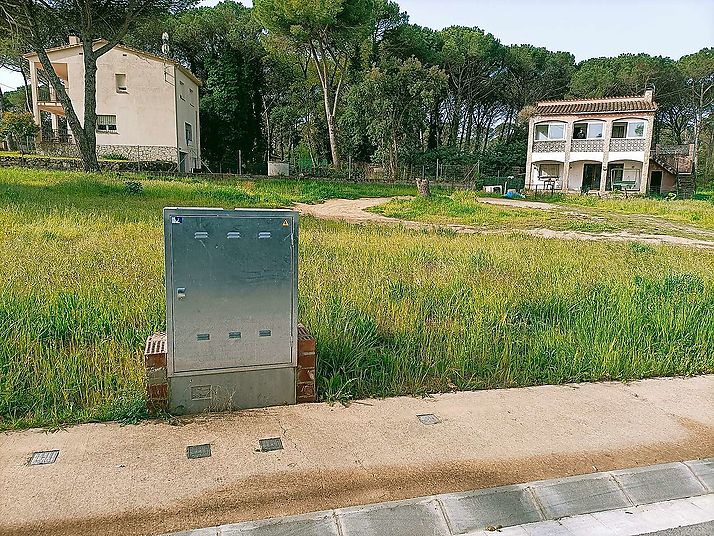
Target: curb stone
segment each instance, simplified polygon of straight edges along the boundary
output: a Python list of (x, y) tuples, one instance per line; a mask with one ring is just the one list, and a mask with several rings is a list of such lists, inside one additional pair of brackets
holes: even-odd
[(242, 523), (175, 533), (165, 536), (286, 536), (299, 534), (303, 536), (431, 536), (456, 536), (491, 528), (502, 528), (540, 522), (550, 526), (549, 522), (562, 518), (706, 495), (714, 492), (714, 459), (674, 463), (533, 482), (527, 484), (506, 486), (470, 492), (446, 494), (401, 501), (360, 506), (288, 517)]

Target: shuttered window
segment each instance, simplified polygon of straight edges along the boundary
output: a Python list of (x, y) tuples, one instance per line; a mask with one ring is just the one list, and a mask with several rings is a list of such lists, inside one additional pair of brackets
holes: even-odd
[(104, 132), (116, 132), (117, 128), (116, 115), (98, 115), (97, 118), (97, 124), (96, 122), (97, 131)]

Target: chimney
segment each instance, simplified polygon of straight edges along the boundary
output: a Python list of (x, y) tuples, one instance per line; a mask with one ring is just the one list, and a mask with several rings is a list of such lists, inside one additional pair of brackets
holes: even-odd
[(644, 96), (644, 100), (648, 102), (653, 102), (653, 100), (654, 90), (650, 88), (651, 89), (646, 89)]
[(80, 40), (78, 36), (73, 35), (69, 35), (68, 39), (69, 43), (69, 45), (75, 45), (80, 44)]

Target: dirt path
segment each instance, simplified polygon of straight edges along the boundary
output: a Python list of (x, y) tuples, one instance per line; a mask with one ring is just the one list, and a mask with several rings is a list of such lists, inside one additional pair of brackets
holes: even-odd
[[(425, 398), (398, 398), (355, 402), (346, 407), (314, 403), (191, 418), (178, 423), (146, 422), (132, 427), (113, 423), (76, 426), (52, 433), (36, 429), (0, 434), (0, 519), (0, 535), (54, 535), (101, 534), (107, 536), (153, 534), (279, 516), (588, 473), (714, 456), (714, 375), (691, 378), (654, 379), (637, 382), (551, 386), (455, 393)], [(31, 467), (27, 462), (33, 451), (59, 449), (56, 463)], [(281, 437), (284, 450), (269, 453), (257, 452), (258, 438)], [(186, 446), (211, 443), (211, 458), (188, 460)], [(432, 426), (422, 426), (416, 415), (435, 413), (442, 422)]]
[[(459, 234), (494, 234), (519, 233), (543, 238), (567, 240), (602, 241), (629, 242), (635, 241), (654, 245), (663, 244), (684, 246), (702, 249), (714, 249), (714, 241), (689, 238), (663, 234), (650, 234), (632, 233), (627, 231), (594, 233), (590, 232), (554, 230), (542, 228), (528, 229), (485, 230), (466, 225), (456, 224), (434, 224), (397, 219), (370, 212), (366, 209), (388, 203), (394, 198), (363, 198), (354, 200), (342, 199), (332, 199), (320, 204), (313, 205), (296, 203), (296, 207), (301, 213), (328, 220), (337, 220), (360, 224), (369, 223), (388, 225), (400, 225), (408, 229), (423, 230), (449, 229)], [(482, 198), (478, 201), (490, 204), (520, 208), (536, 208), (540, 210), (554, 210), (561, 207), (553, 204), (490, 198)]]

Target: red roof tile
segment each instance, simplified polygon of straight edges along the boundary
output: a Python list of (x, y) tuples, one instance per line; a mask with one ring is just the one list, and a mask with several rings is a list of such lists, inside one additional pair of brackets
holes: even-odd
[(631, 97), (629, 98), (619, 98), (592, 100), (579, 99), (570, 101), (566, 100), (562, 101), (544, 101), (537, 104), (537, 115), (558, 115), (614, 113), (627, 112), (654, 112), (657, 108), (657, 104), (641, 97)]

